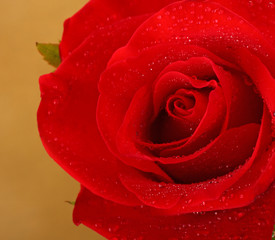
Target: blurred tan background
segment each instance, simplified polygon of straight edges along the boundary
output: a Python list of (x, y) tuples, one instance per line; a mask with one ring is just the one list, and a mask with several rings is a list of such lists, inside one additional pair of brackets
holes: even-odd
[(39, 76), (54, 70), (42, 60), (35, 47), (35, 42), (48, 42), (57, 43), (61, 38), (63, 27), (63, 21), (83, 6), (89, 0), (12, 0), (0, 0), (0, 109), (1, 113), (0, 122), (0, 232), (0, 240), (87, 240), (104, 239), (91, 230), (83, 226), (76, 227), (72, 221), (72, 214), (73, 206), (63, 201), (68, 200), (75, 201), (80, 185), (68, 175), (52, 160), (48, 157), (40, 141), (36, 125), (36, 112), (40, 101), (38, 81)]

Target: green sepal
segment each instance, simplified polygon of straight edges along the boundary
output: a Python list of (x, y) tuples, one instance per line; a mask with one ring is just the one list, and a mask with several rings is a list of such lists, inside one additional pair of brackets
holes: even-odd
[(59, 66), (61, 62), (59, 50), (59, 44), (52, 44), (36, 43), (36, 46), (38, 50), (40, 53), (49, 64), (55, 67), (57, 67)]
[(75, 205), (76, 202), (74, 201), (65, 201), (65, 202), (70, 204), (71, 205)]
[(275, 226), (274, 224), (274, 228), (272, 236), (272, 240), (275, 240)]

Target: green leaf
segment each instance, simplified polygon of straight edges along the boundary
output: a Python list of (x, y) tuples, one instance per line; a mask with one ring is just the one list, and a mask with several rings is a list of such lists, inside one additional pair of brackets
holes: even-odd
[(274, 224), (274, 228), (272, 236), (272, 240), (275, 240), (275, 226)]
[(70, 205), (75, 205), (75, 201), (64, 201), (67, 203), (72, 204)]
[(59, 66), (61, 61), (60, 59), (59, 48), (59, 44), (52, 44), (36, 43), (36, 46), (38, 50), (40, 53), (49, 64), (55, 67), (57, 67)]

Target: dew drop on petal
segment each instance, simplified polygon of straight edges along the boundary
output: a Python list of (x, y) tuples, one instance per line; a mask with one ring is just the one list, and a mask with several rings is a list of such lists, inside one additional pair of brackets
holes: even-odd
[(159, 14), (157, 17), (158, 20), (161, 20), (162, 18), (161, 14), (160, 16)]
[(269, 2), (268, 5), (269, 8), (274, 9), (275, 8), (275, 4), (271, 2)]
[(244, 213), (243, 212), (239, 212), (238, 215), (239, 219), (240, 218), (244, 216)]
[(205, 12), (210, 12), (211, 10), (211, 8), (210, 7), (206, 7), (205, 10)]

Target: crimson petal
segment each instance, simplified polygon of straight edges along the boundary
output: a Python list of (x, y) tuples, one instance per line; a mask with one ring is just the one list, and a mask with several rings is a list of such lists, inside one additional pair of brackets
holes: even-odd
[(192, 1), (179, 1), (164, 8), (144, 22), (136, 31), (126, 46), (118, 50), (111, 58), (109, 65), (130, 57), (136, 56), (143, 50), (156, 45), (174, 42), (184, 45), (195, 45), (206, 48), (218, 56), (222, 56), (225, 59), (230, 61), (236, 58), (233, 49), (246, 48), (260, 58), (270, 71), (273, 76), (275, 76), (275, 71), (273, 67), (275, 59), (275, 50), (271, 43), (265, 38), (257, 28), (247, 22), (241, 17), (218, 4), (207, 1), (200, 1), (196, 2)]
[[(97, 31), (97, 36), (95, 39), (91, 36), (85, 40), (73, 54), (66, 58), (55, 72), (41, 77), (40, 84), (42, 100), (38, 112), (38, 123), (40, 135), (46, 150), (53, 159), (64, 168), (67, 172), (91, 191), (104, 198), (126, 204), (134, 205), (140, 202), (134, 195), (130, 193), (122, 186), (118, 177), (118, 169), (120, 162), (109, 152), (98, 131), (95, 115), (98, 96), (97, 85), (100, 73), (103, 71), (109, 58), (116, 49), (127, 42), (133, 32), (140, 23), (141, 19), (137, 18), (130, 21), (126, 19), (117, 23), (118, 25), (108, 26)], [(107, 33), (115, 37), (110, 42), (110, 38), (106, 38)]]
[(171, 216), (162, 216), (157, 214), (149, 207), (144, 206), (136, 207), (129, 207), (117, 204), (103, 199), (93, 194), (83, 187), (77, 199), (73, 215), (75, 224), (83, 224), (93, 229), (108, 239), (116, 240), (119, 239), (129, 239), (150, 240), (154, 239), (163, 240), (185, 239), (196, 240), (223, 239), (237, 239), (262, 240), (271, 239), (274, 221), (275, 211), (275, 185), (273, 184), (265, 194), (258, 196), (252, 204), (248, 206), (240, 208), (209, 212), (197, 212), (186, 214)]
[[(176, 1), (174, 0), (152, 0), (149, 2), (145, 0), (130, 0), (132, 1), (124, 0), (90, 0), (83, 8), (74, 15), (65, 21), (64, 26), (64, 30), (62, 40), (60, 44), (60, 51), (62, 59), (64, 59), (88, 37), (92, 33), (98, 30), (123, 19), (146, 14), (144, 20), (149, 17), (152, 13), (157, 11), (168, 4)], [(109, 39), (112, 38), (108, 35)]]
[(271, 0), (257, 0), (259, 1), (243, 0), (238, 1), (230, 0), (215, 0), (215, 2), (219, 3), (225, 7), (231, 10), (241, 16), (247, 21), (252, 24), (260, 30), (265, 36), (269, 38), (271, 42), (275, 43), (275, 35), (273, 30), (271, 30), (275, 28), (275, 1)]

